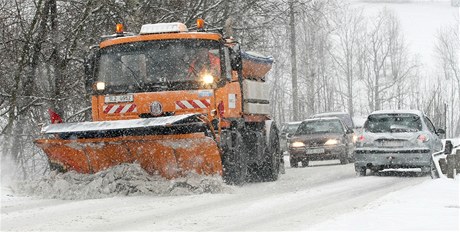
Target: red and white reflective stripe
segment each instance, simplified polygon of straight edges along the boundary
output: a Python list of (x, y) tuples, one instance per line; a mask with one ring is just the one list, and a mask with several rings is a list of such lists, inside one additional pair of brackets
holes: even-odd
[(208, 108), (210, 105), (210, 99), (204, 99), (202, 100), (188, 100), (176, 101), (175, 106), (176, 109), (197, 109), (202, 108), (200, 109)]
[(110, 104), (108, 105), (104, 105), (103, 108), (103, 112), (106, 114), (113, 114), (122, 113), (120, 114), (132, 112), (137, 112), (137, 106), (134, 104), (119, 105), (117, 104)]

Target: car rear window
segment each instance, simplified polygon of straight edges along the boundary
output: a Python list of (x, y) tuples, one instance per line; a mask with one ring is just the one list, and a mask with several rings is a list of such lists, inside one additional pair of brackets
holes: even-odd
[(319, 120), (317, 121), (308, 121), (302, 122), (296, 132), (296, 135), (314, 134), (319, 133), (343, 133), (344, 129), (340, 121), (336, 120)]
[(422, 123), (420, 117), (414, 114), (378, 114), (374, 115), (370, 115), (364, 126), (365, 130), (374, 133), (385, 133), (390, 132), (388, 133), (405, 132), (416, 132), (422, 130)]

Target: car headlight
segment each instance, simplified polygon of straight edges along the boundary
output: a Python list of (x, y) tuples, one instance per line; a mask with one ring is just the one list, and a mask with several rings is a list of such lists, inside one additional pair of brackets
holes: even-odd
[(352, 138), (354, 144), (355, 143), (358, 141), (358, 137), (355, 133)]
[(296, 148), (305, 147), (305, 144), (302, 142), (297, 141), (292, 143), (291, 142), (291, 147)]
[(330, 140), (326, 141), (324, 145), (335, 145), (339, 144), (340, 141), (336, 139), (328, 139)]

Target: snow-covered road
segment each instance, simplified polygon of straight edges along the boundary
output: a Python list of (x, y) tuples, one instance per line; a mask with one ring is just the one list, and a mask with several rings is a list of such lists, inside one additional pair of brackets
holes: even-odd
[[(249, 183), (241, 187), (230, 187), (222, 193), (179, 196), (147, 196), (113, 197), (100, 199), (78, 200), (39, 199), (35, 197), (20, 197), (2, 187), (1, 230), (43, 230), (47, 231), (78, 230), (169, 230), (231, 231), (254, 230), (308, 230), (333, 218), (362, 211), (367, 205), (388, 194), (410, 188), (431, 180), (429, 176), (420, 176), (415, 173), (410, 173), (402, 177), (392, 173), (388, 175), (359, 177), (355, 176), (353, 164), (340, 165), (335, 161), (313, 163), (314, 166), (306, 168), (287, 168), (286, 172), (277, 182), (259, 183)], [(458, 200), (452, 207), (458, 207)], [(340, 230), (339, 227), (330, 229)]]

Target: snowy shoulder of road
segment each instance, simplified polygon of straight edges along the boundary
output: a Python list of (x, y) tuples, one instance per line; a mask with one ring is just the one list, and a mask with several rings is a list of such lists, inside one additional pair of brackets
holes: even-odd
[[(264, 192), (279, 185), (284, 186), (292, 177), (287, 174), (277, 183), (269, 183), (251, 184), (228, 191), (215, 194), (210, 194), (163, 196), (154, 196), (150, 193), (143, 196), (116, 196), (99, 199), (73, 200), (47, 199), (34, 196), (26, 196), (17, 193), (9, 187), (2, 184), (1, 191), (1, 212), (0, 225), (2, 231), (13, 230), (25, 231), (30, 230), (54, 230), (58, 231), (67, 227), (77, 230), (130, 230), (135, 229), (178, 230), (233, 230), (233, 229), (250, 231), (259, 228), (282, 231), (303, 230), (344, 230), (348, 231), (365, 230), (441, 230), (460, 231), (459, 220), (460, 216), (459, 197), (460, 175), (455, 180), (446, 178), (433, 180), (428, 177), (384, 177), (372, 176), (359, 178), (346, 175), (343, 180), (336, 180), (329, 184), (320, 184), (316, 188), (314, 183), (309, 183), (311, 190), (299, 191), (290, 187), (286, 191), (279, 189), (267, 195), (256, 196), (255, 190)], [(382, 196), (366, 203), (366, 193), (358, 190), (361, 185), (364, 191), (373, 191), (365, 187), (374, 182), (379, 183), (384, 188), (395, 189), (387, 192), (380, 191)], [(350, 203), (355, 206), (350, 210), (343, 210), (347, 203), (331, 203), (330, 207), (315, 206), (315, 201), (322, 205), (327, 205), (337, 197), (345, 201), (349, 198), (361, 199), (363, 204)], [(293, 174), (310, 171), (309, 179), (317, 179), (314, 173), (322, 169), (330, 169), (330, 166), (318, 166), (312, 168), (289, 170)], [(395, 181), (407, 186), (403, 188), (388, 186), (384, 183)], [(337, 166), (345, 173), (353, 165)], [(265, 218), (264, 213), (274, 221), (258, 220)], [(338, 189), (332, 195), (328, 194), (330, 188)], [(294, 203), (291, 195), (295, 195), (300, 202)], [(353, 190), (342, 189), (345, 185), (350, 185)], [(278, 207), (279, 211), (264, 210)], [(343, 191), (343, 199), (336, 195)], [(311, 203), (302, 206), (303, 200)], [(320, 220), (310, 220), (318, 215)], [(328, 176), (326, 172), (316, 174)], [(310, 199), (309, 194), (317, 196)], [(326, 209), (325, 216), (320, 214)], [(351, 196), (355, 194), (363, 196)], [(241, 212), (236, 214), (231, 212)]]
[(444, 179), (428, 180), (418, 185), (414, 186), (390, 193), (371, 203), (365, 207), (318, 224), (308, 229), (317, 230), (380, 230), (384, 231), (389, 230), (449, 230), (460, 231), (460, 210), (459, 199), (460, 175), (455, 179)]

